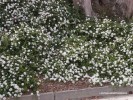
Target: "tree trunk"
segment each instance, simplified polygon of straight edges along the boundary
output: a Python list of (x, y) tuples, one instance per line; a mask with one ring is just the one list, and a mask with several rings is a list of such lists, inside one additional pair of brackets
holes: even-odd
[(94, 16), (94, 10), (93, 12), (92, 7), (91, 0), (73, 0), (74, 6), (77, 7), (81, 7), (83, 9), (86, 16), (90, 16), (90, 17)]
[(93, 13), (92, 7), (91, 0), (82, 0), (84, 1), (83, 6), (83, 7), (85, 11), (85, 15), (88, 16), (94, 16), (94, 11)]
[[(122, 12), (119, 14), (119, 13), (117, 14), (121, 17), (125, 17), (126, 19), (130, 19), (133, 15), (133, 0), (116, 0), (116, 3), (114, 8), (116, 8), (114, 10), (118, 12)], [(119, 9), (118, 10), (118, 8), (119, 8)]]

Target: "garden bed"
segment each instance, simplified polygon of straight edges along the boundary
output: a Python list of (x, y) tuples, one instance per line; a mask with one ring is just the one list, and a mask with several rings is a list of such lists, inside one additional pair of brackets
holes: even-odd
[[(1, 10), (0, 9), (1, 15), (0, 20), (3, 24), (0, 24), (0, 70), (0, 98), (13, 97), (19, 97), (25, 94), (36, 94), (50, 92), (59, 92), (65, 90), (78, 90), (92, 86), (89, 85), (93, 84), (94, 87), (97, 83), (100, 86), (105, 86), (105, 83), (109, 83), (113, 86), (133, 86), (133, 23), (127, 23), (124, 21), (117, 22), (107, 18), (103, 19), (91, 18), (83, 18), (74, 8), (69, 6), (65, 1), (61, 0), (57, 0), (53, 2), (55, 0), (49, 0), (49, 2), (44, 2), (44, 0), (32, 0), (32, 2), (19, 0), (16, 2), (11, 1), (6, 3), (6, 1), (0, 2)], [(40, 80), (40, 76), (44, 78)], [(82, 81), (82, 79), (86, 81)], [(75, 84), (71, 84), (75, 82)]]
[[(71, 90), (78, 90), (88, 88), (99, 87), (110, 86), (110, 84), (108, 83), (104, 83), (103, 86), (101, 86), (98, 84), (94, 85), (88, 81), (90, 79), (87, 78), (83, 80), (80, 79), (80, 80), (73, 83), (69, 81), (69, 82), (64, 83), (64, 82), (53, 81), (47, 80), (43, 80), (43, 78), (38, 88), (39, 93), (56, 92), (64, 91)], [(31, 91), (27, 91), (29, 92), (25, 92), (24, 95), (29, 95), (33, 92)]]
[(83, 79), (85, 80), (81, 80), (74, 82), (76, 83), (68, 82), (64, 83), (64, 82), (50, 81), (46, 80), (41, 83), (38, 89), (40, 92), (40, 93), (51, 92), (65, 91), (68, 90), (77, 90), (86, 88), (90, 88), (91, 86), (91, 88), (96, 87), (111, 86), (110, 85), (109, 83), (104, 83), (104, 85), (102, 86), (98, 85), (100, 84), (94, 85), (93, 84), (88, 82), (89, 79)]

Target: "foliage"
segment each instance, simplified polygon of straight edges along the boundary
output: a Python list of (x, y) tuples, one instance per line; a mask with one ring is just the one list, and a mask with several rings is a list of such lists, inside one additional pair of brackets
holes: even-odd
[[(124, 21), (118, 22), (110, 20), (106, 18), (104, 19), (86, 18), (84, 21), (82, 16), (78, 15), (78, 12), (74, 10), (71, 6), (67, 5), (65, 1), (59, 0), (49, 0), (46, 2), (43, 0), (30, 0), (26, 1), (18, 0), (20, 1), (8, 2), (6, 1), (0, 2), (1, 8), (1, 15), (0, 19), (2, 23), (0, 27), (1, 31), (0, 44), (0, 72), (0, 98), (4, 98), (10, 96), (17, 97), (21, 96), (24, 92), (31, 91), (38, 94), (37, 88), (40, 83), (39, 76), (50, 80), (67, 82), (68, 81), (74, 82), (80, 79), (89, 78), (89, 82), (102, 85), (106, 82), (109, 82), (113, 85), (133, 85), (132, 65), (133, 61), (133, 54), (132, 50), (133, 38), (133, 23), (128, 24)], [(10, 12), (17, 12), (15, 16), (23, 16), (16, 18), (17, 22), (13, 20), (13, 16)]]

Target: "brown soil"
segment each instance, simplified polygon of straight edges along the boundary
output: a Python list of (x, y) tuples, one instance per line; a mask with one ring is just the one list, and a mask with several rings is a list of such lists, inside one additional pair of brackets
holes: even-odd
[[(41, 85), (39, 86), (39, 90), (41, 93), (50, 92), (64, 91), (67, 90), (75, 90), (82, 89), (90, 87), (98, 87), (101, 85), (95, 85), (95, 86), (89, 83), (88, 80), (89, 79), (84, 79), (86, 80), (80, 80), (74, 83), (70, 82), (65, 82), (67, 83), (60, 82), (50, 81), (48, 80), (42, 81)], [(110, 83), (106, 83), (106, 84), (103, 85), (105, 86), (110, 85), (108, 84)]]
[(86, 88), (91, 86), (88, 82), (88, 81), (86, 78), (85, 80), (81, 80), (74, 83), (70, 82), (62, 83), (64, 82), (59, 82), (51, 81), (47, 80), (42, 82), (39, 88), (39, 91), (44, 93), (45, 92), (54, 92), (58, 91), (71, 90), (81, 89)]
[[(47, 80), (43, 81), (39, 87), (39, 89), (40, 93), (51, 92), (63, 91), (68, 90), (75, 90), (82, 89), (90, 87), (97, 87), (100, 85), (91, 86), (93, 85), (89, 83), (88, 80), (89, 79), (84, 79), (86, 80), (80, 80), (74, 83), (70, 82), (62, 83), (64, 82), (59, 82), (51, 81)], [(97, 100), (103, 97), (100, 96), (94, 96), (90, 97), (77, 99), (78, 100)], [(110, 85), (108, 83), (103, 86)], [(70, 98), (69, 100), (71, 100)]]
[[(87, 88), (92, 87), (100, 87), (100, 85), (98, 85), (98, 84), (94, 86), (95, 85), (90, 84), (88, 81), (88, 79), (83, 79), (85, 80), (80, 80), (74, 83), (70, 82), (65, 82), (67, 83), (54, 81), (46, 80), (42, 80), (42, 81), (39, 87), (38, 86), (38, 90), (40, 93), (55, 92), (62, 91), (71, 90), (75, 90)], [(77, 99), (78, 100), (97, 100), (103, 97), (100, 96), (94, 96), (90, 97)], [(24, 95), (28, 95), (32, 92), (30, 90), (29, 92), (23, 93)], [(105, 83), (104, 86), (106, 86), (111, 85), (109, 83)], [(69, 100), (71, 100), (70, 98)]]

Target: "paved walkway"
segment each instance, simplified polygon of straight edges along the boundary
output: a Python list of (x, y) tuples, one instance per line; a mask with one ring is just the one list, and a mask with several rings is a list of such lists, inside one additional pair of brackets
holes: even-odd
[(120, 96), (110, 97), (102, 99), (97, 99), (100, 100), (133, 100), (133, 95), (127, 95), (123, 96)]

